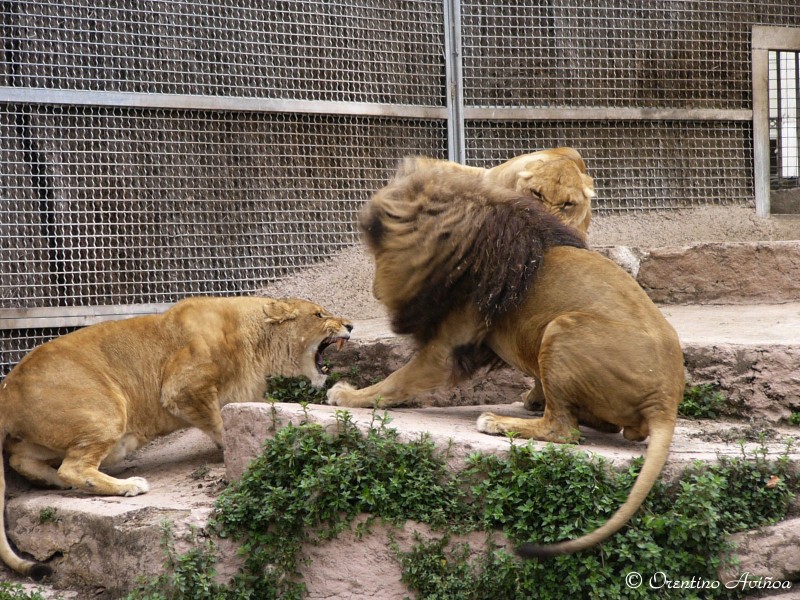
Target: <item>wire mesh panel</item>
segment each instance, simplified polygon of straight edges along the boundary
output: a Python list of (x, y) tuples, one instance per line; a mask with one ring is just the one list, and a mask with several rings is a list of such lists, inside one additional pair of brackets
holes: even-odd
[[(103, 0), (23, 0), (0, 3), (4, 43), (0, 72), (0, 292), (0, 361), (12, 361), (25, 347), (62, 330), (7, 326), (13, 310), (161, 304), (197, 293), (232, 294), (250, 291), (356, 242), (355, 213), (405, 154), (465, 157), (468, 163), (489, 166), (534, 150), (568, 144), (582, 151), (596, 180), (600, 211), (643, 210), (753, 203), (751, 29), (756, 25), (800, 27), (797, 0), (548, 0)], [(782, 161), (790, 157), (790, 145), (782, 143)], [(461, 15), (460, 23), (446, 22), (446, 15)]]
[[(508, 2), (466, 0), (462, 1), (465, 126), (465, 157), (470, 164), (495, 164), (516, 155), (558, 145), (569, 145), (581, 150), (597, 183), (599, 211), (667, 209), (708, 205), (752, 204), (754, 200), (752, 109), (751, 32), (755, 24), (800, 26), (796, 0), (765, 2), (719, 1), (569, 0)], [(569, 122), (558, 118), (559, 110), (572, 113)], [(481, 117), (491, 112), (494, 122)]]
[(147, 110), (124, 108), (26, 106), (0, 111), (3, 171), (0, 180), (2, 189), (3, 241), (0, 258), (6, 272), (0, 294), (0, 307), (148, 303), (171, 302), (188, 293), (244, 293), (356, 242), (355, 213), (372, 192), (383, 184), (399, 157), (409, 153), (444, 157), (444, 122), (340, 116), (313, 116), (261, 113)]
[(244, 97), (374, 102), (438, 106), (443, 104), (442, 73), (443, 12), (440, 0), (390, 0), (339, 2), (304, 0), (71, 0), (67, 3), (48, 0), (3, 3), (7, 63), (5, 67), (6, 85), (114, 92), (189, 94)]
[(5, 376), (17, 362), (23, 358), (31, 349), (56, 337), (66, 334), (77, 329), (72, 327), (57, 327), (53, 328), (31, 328), (0, 330), (0, 377)]
[[(393, 0), (332, 2), (308, 0), (106, 0), (27, 0), (0, 4), (5, 44), (0, 76), (0, 194), (0, 310), (12, 315), (16, 309), (169, 303), (189, 295), (247, 293), (356, 242), (355, 212), (407, 153), (446, 157), (444, 18), (440, 0)], [(15, 329), (0, 317), (0, 368), (6, 368), (34, 344), (65, 330), (61, 327)]]
[(753, 4), (738, 1), (698, 0), (651, 2), (636, 0), (570, 0), (507, 2), (491, 0), (468, 0), (462, 1), (465, 104), (473, 106), (560, 106), (733, 108), (746, 106), (750, 97), (749, 46)]
[(529, 121), (521, 122), (504, 121), (500, 122), (467, 122), (468, 154), (475, 165), (490, 167), (517, 155), (543, 148), (571, 146), (579, 150), (586, 160), (598, 194), (593, 204), (597, 212), (667, 209), (713, 204), (720, 205), (742, 204), (752, 201), (752, 147), (751, 130), (748, 123), (676, 121), (622, 121), (618, 122), (574, 121)]

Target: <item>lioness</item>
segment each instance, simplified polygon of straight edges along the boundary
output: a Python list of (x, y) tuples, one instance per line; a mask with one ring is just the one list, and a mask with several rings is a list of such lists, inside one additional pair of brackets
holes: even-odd
[[(94, 494), (132, 496), (149, 491), (145, 478), (118, 479), (100, 472), (98, 466), (113, 464), (151, 439), (191, 425), (200, 428), (218, 445), (223, 444), (220, 407), (228, 403), (263, 399), (267, 375), (307, 376), (317, 388), (327, 380), (321, 365), (321, 353), (329, 344), (344, 344), (353, 326), (343, 318), (332, 316), (323, 308), (306, 300), (253, 297), (224, 298), (198, 297), (181, 301), (164, 313), (92, 325), (45, 343), (24, 357), (0, 385), (0, 446), (3, 442), (12, 468), (35, 483), (62, 488), (77, 488)], [(37, 579), (52, 573), (48, 565), (21, 559), (10, 549), (3, 522), (5, 481), (0, 464), (0, 557), (11, 569)]]
[(511, 190), (528, 194), (541, 203), (546, 210), (564, 223), (576, 229), (586, 239), (591, 220), (591, 201), (596, 196), (593, 180), (587, 173), (586, 165), (582, 157), (575, 149), (567, 147), (559, 147), (518, 156), (487, 170), (479, 167), (464, 166), (457, 163), (449, 163), (456, 169), (464, 172), (481, 173), (489, 183), (501, 185)]
[(346, 407), (395, 406), (418, 394), (466, 377), (486, 366), (502, 361), (535, 378), (546, 405), (542, 419), (508, 418), (485, 412), (477, 421), (478, 430), (493, 434), (513, 432), (525, 438), (556, 442), (576, 442), (579, 423), (608, 432), (620, 432), (630, 441), (652, 437), (642, 470), (627, 500), (606, 524), (586, 536), (552, 545), (525, 544), (520, 550), (523, 555), (541, 557), (574, 552), (596, 544), (620, 529), (638, 509), (665, 464), (684, 387), (683, 354), (675, 331), (635, 281), (613, 262), (587, 249), (578, 234), (541, 209), (531, 198), (488, 183), (480, 173), (454, 169), (449, 162), (410, 158), (387, 186), (377, 192), (361, 212), (360, 225), (375, 262), (374, 295), (387, 307), (395, 332), (412, 335), (421, 348), (411, 361), (378, 384), (357, 390), (342, 382), (327, 392), (328, 403)]
[(587, 173), (585, 162), (577, 151), (568, 147), (560, 147), (519, 156), (488, 170), (486, 176), (489, 182), (496, 183), (516, 191), (529, 194), (541, 202), (545, 209), (567, 225), (573, 227), (586, 237), (591, 221), (591, 200), (596, 196), (593, 180)]

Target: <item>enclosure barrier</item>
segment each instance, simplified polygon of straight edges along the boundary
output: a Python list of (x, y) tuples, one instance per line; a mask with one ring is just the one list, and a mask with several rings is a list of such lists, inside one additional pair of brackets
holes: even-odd
[(168, 1), (22, 0), (2, 3), (4, 46), (0, 87), (0, 374), (5, 372), (34, 345), (87, 323), (156, 311), (189, 294), (245, 294), (358, 243), (355, 221), (359, 206), (385, 181), (402, 155), (421, 154), (487, 166), (536, 149), (564, 145), (577, 147), (587, 160), (598, 189), (598, 212), (661, 210), (708, 205), (745, 205), (754, 203), (753, 27), (800, 27), (796, 1), (612, 1), (374, 0), (196, 0)]

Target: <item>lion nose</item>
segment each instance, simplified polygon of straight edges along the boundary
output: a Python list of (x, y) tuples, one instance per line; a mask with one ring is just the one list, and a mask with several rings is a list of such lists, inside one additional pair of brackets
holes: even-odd
[(346, 324), (345, 327), (346, 328), (348, 332), (352, 332), (353, 329), (353, 325), (351, 324)]

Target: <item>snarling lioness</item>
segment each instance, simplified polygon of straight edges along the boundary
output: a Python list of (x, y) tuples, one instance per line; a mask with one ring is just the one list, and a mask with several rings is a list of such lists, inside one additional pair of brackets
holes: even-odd
[(604, 526), (580, 538), (551, 545), (525, 544), (519, 551), (525, 556), (541, 557), (574, 552), (596, 544), (620, 529), (640, 506), (665, 464), (684, 387), (683, 354), (675, 331), (635, 281), (615, 263), (585, 248), (579, 234), (542, 210), (531, 198), (487, 183), (481, 173), (452, 168), (451, 162), (409, 158), (386, 187), (378, 191), (362, 211), (360, 225), (375, 262), (374, 295), (387, 307), (395, 332), (412, 335), (421, 348), (410, 362), (378, 384), (359, 390), (340, 382), (328, 391), (328, 403), (346, 407), (395, 406), (425, 391), (463, 379), (482, 368), (502, 361), (537, 379), (536, 391), (546, 403), (542, 419), (508, 418), (485, 412), (478, 418), (478, 430), (494, 434), (513, 432), (525, 438), (556, 442), (575, 442), (579, 423), (607, 432), (622, 432), (627, 440), (651, 439), (642, 470), (626, 501)]
[[(198, 427), (220, 446), (222, 441), (221, 407), (228, 403), (263, 399), (268, 375), (305, 376), (318, 388), (326, 381), (320, 353), (330, 344), (342, 345), (348, 338), (353, 325), (315, 304), (299, 299), (278, 300), (260, 297), (219, 298), (199, 297), (183, 300), (164, 313), (92, 325), (46, 343), (23, 358), (0, 385), (0, 446), (4, 444), (11, 466), (22, 475), (39, 484), (61, 488), (77, 488), (94, 494), (133, 496), (149, 491), (148, 481), (138, 476), (120, 480), (103, 473), (97, 468), (112, 464), (153, 438), (188, 426)], [(51, 573), (50, 566), (19, 558), (10, 548), (3, 523), (5, 481), (0, 464), (0, 558), (15, 571), (38, 579)]]

